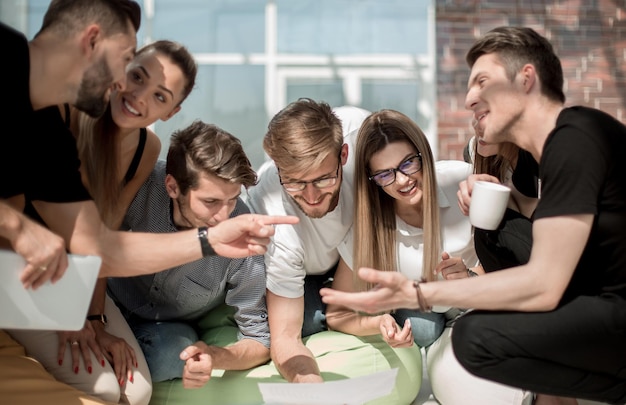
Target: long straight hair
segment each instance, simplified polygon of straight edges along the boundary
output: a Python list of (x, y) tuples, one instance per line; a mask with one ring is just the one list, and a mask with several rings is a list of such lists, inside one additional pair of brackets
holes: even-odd
[(500, 182), (504, 183), (508, 172), (512, 171), (516, 165), (519, 151), (519, 147), (512, 143), (507, 142), (499, 144), (499, 152), (495, 155), (485, 157), (478, 154), (477, 147), (478, 142), (474, 141), (472, 146), (473, 148), (473, 172), (477, 174), (488, 174), (498, 178)]
[(354, 253), (354, 282), (358, 291), (372, 288), (357, 276), (357, 270), (361, 267), (370, 267), (386, 271), (397, 271), (395, 200), (373, 182), (369, 180), (369, 162), (373, 155), (391, 143), (400, 142), (409, 142), (421, 153), (422, 160), (423, 190), (422, 204), (423, 210), (424, 253), (422, 259), (424, 276), (430, 281), (434, 280), (433, 271), (440, 259), (442, 248), (442, 242), (436, 177), (432, 152), (426, 137), (419, 127), (407, 116), (395, 110), (381, 110), (370, 115), (363, 123), (359, 131), (356, 145), (355, 174)]

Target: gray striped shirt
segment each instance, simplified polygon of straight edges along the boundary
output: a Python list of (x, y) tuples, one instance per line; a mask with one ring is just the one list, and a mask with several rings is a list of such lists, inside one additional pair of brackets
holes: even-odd
[[(108, 293), (127, 316), (137, 316), (144, 319), (158, 321), (176, 320), (181, 321), (194, 321), (204, 316), (210, 311), (224, 302), (236, 310), (235, 319), (239, 328), (239, 338), (247, 337), (256, 340), (269, 348), (269, 330), (265, 297), (265, 288), (266, 280), (263, 256), (255, 256), (242, 259), (233, 259), (216, 256), (211, 256), (155, 274), (125, 278), (109, 278), (108, 283)], [(165, 187), (165, 162), (160, 159), (149, 177), (139, 190), (128, 210), (122, 226), (124, 230), (143, 232), (166, 233), (178, 231), (172, 220), (172, 203)], [(245, 203), (239, 198), (231, 217), (250, 212)]]

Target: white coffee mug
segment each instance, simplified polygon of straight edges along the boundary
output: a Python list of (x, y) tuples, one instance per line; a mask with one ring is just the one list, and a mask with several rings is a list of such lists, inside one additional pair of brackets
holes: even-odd
[(510, 192), (510, 188), (501, 184), (484, 181), (476, 181), (473, 186), (471, 197), (470, 210), (469, 215), (471, 224), (475, 227), (486, 230), (496, 230), (501, 221), (508, 203)]

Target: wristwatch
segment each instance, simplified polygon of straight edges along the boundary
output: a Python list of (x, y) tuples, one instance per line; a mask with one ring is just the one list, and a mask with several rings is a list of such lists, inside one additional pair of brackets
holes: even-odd
[(208, 240), (208, 228), (205, 226), (198, 228), (198, 233), (197, 235), (200, 242), (201, 248), (202, 253), (203, 257), (211, 256), (215, 255), (215, 252)]
[(95, 314), (93, 315), (89, 315), (85, 318), (89, 321), (100, 321), (105, 327), (107, 324), (107, 318), (105, 314)]

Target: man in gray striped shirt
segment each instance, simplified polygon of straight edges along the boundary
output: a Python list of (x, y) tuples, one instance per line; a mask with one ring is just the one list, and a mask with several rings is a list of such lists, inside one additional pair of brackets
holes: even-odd
[[(212, 255), (199, 260), (154, 274), (127, 278), (111, 278), (108, 282), (108, 292), (121, 310), (132, 329), (145, 355), (154, 382), (183, 377), (184, 387), (200, 387), (209, 380), (212, 369), (247, 369), (266, 362), (269, 358), (269, 331), (265, 298), (265, 269), (262, 255), (233, 259)], [(240, 197), (242, 187), (248, 188), (256, 183), (257, 177), (238, 139), (216, 126), (197, 121), (188, 127), (173, 134), (166, 162), (159, 161), (130, 206), (122, 226), (125, 230), (161, 233), (213, 226), (225, 219), (250, 212)], [(235, 309), (235, 320), (239, 328), (239, 341), (227, 347), (209, 346), (200, 340), (201, 333), (197, 322), (215, 308), (225, 303)]]

